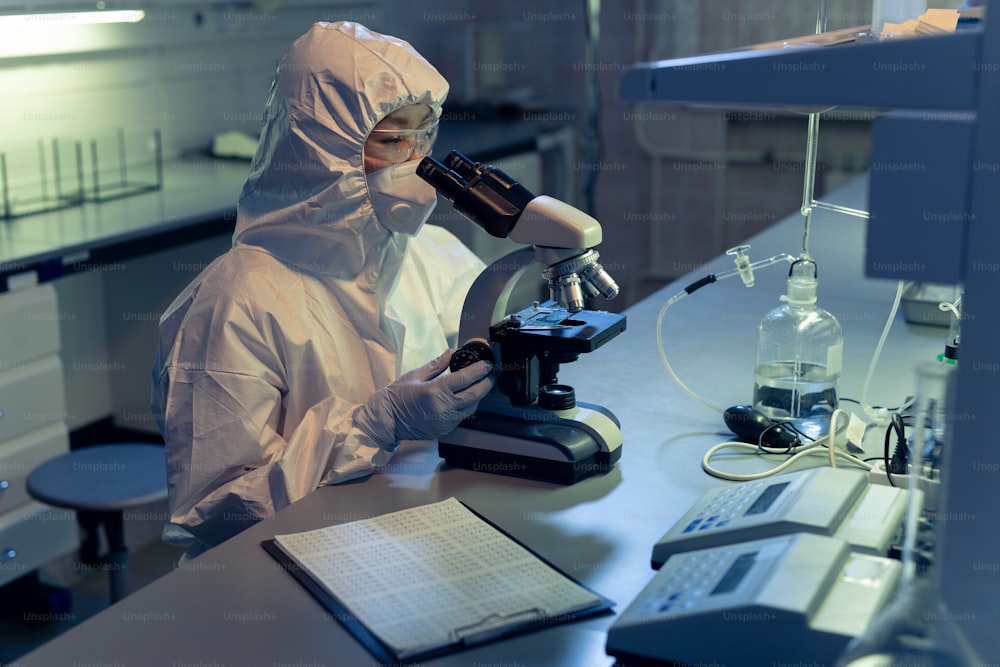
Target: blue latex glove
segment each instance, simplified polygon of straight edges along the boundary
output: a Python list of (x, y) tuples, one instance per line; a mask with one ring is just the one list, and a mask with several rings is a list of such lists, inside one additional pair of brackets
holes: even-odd
[(479, 361), (453, 373), (442, 374), (448, 367), (453, 352), (449, 350), (436, 359), (401, 376), (398, 380), (378, 391), (354, 413), (354, 424), (383, 448), (391, 450), (397, 448), (400, 440), (429, 440), (436, 439), (453, 431), (462, 420), (474, 413), (479, 402), (493, 387), (494, 382), (490, 365), (484, 361)]

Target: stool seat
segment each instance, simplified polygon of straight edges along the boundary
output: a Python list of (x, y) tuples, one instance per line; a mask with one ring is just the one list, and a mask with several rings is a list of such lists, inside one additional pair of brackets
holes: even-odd
[(166, 464), (165, 450), (163, 446), (141, 443), (124, 443), (84, 447), (42, 463), (29, 474), (26, 483), (29, 494), (37, 500), (59, 507), (95, 511), (115, 511), (162, 500), (167, 497)]
[(94, 531), (99, 523), (104, 526), (110, 551), (104, 569), (108, 571), (112, 604), (124, 597), (131, 591), (128, 551), (124, 539), (124, 510), (167, 498), (166, 463), (165, 448), (159, 445), (144, 443), (120, 443), (84, 447), (46, 461), (36, 467), (26, 478), (26, 490), (35, 499), (50, 505), (76, 510), (82, 526), (85, 521)]

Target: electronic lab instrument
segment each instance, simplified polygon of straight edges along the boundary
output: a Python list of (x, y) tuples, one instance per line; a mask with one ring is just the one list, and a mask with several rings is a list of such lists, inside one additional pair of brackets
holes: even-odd
[(898, 560), (858, 553), (841, 539), (808, 533), (791, 534), (707, 548), (673, 555), (609, 628), (605, 652), (630, 664), (666, 661), (671, 663), (749, 665), (786, 663), (791, 664), (833, 664), (852, 637), (862, 632), (876, 613), (884, 607), (895, 588), (902, 569)]
[[(625, 330), (625, 315), (585, 308), (587, 298), (617, 296), (618, 287), (598, 262), (599, 255), (593, 248), (603, 240), (599, 221), (569, 205), (546, 195), (536, 196), (496, 167), (475, 162), (453, 150), (442, 163), (428, 156), (422, 160), (416, 172), (452, 203), (454, 208), (493, 236), (528, 245), (495, 261), (482, 272), (471, 287), (464, 304), (458, 340), (465, 344), (453, 356), (453, 369), (481, 358), (492, 361), (497, 378), (496, 389), (480, 402), (477, 412), (439, 442), (439, 453), (449, 465), (487, 472), (539, 478), (570, 484), (594, 472), (609, 470), (621, 456), (622, 436), (617, 418), (603, 406), (576, 401), (574, 388), (557, 382), (559, 364), (576, 361), (581, 354), (593, 351)], [(545, 267), (542, 274), (548, 282), (551, 300), (509, 312), (511, 291), (525, 271), (535, 263)]]
[(875, 555), (885, 555), (900, 542), (908, 492), (900, 488), (868, 484), (868, 472), (851, 469), (821, 467), (710, 490), (672, 526), (654, 546), (651, 560), (654, 568), (659, 568), (674, 554), (796, 532), (806, 532), (834, 536), (849, 544), (855, 551)]

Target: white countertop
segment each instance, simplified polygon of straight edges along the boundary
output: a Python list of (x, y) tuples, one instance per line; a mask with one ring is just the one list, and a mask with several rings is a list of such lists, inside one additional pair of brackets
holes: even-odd
[(209, 222), (234, 224), (236, 203), (249, 169), (249, 162), (203, 159), (169, 161), (164, 166), (162, 189), (102, 202), (87, 202), (73, 207), (0, 221), (0, 274), (8, 275), (35, 270), (46, 264), (50, 271), (60, 265), (71, 272), (75, 263), (92, 261), (93, 255), (104, 249), (123, 246), (157, 234), (170, 233), (181, 243), (191, 239), (183, 232)]

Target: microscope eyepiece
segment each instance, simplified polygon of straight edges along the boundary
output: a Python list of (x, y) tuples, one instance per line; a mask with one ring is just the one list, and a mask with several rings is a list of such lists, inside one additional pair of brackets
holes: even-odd
[(459, 175), (428, 155), (422, 159), (417, 167), (417, 174), (431, 185), (444, 196), (451, 201), (461, 194), (466, 185), (465, 181)]
[(452, 150), (446, 157), (443, 164), (448, 168), (459, 174), (466, 182), (475, 176), (479, 165), (459, 152)]
[(453, 203), (454, 208), (493, 236), (500, 238), (507, 238), (525, 207), (536, 196), (494, 166), (476, 164), (456, 151), (452, 151), (445, 160), (444, 164), (429, 156), (422, 159), (417, 169), (417, 174)]

